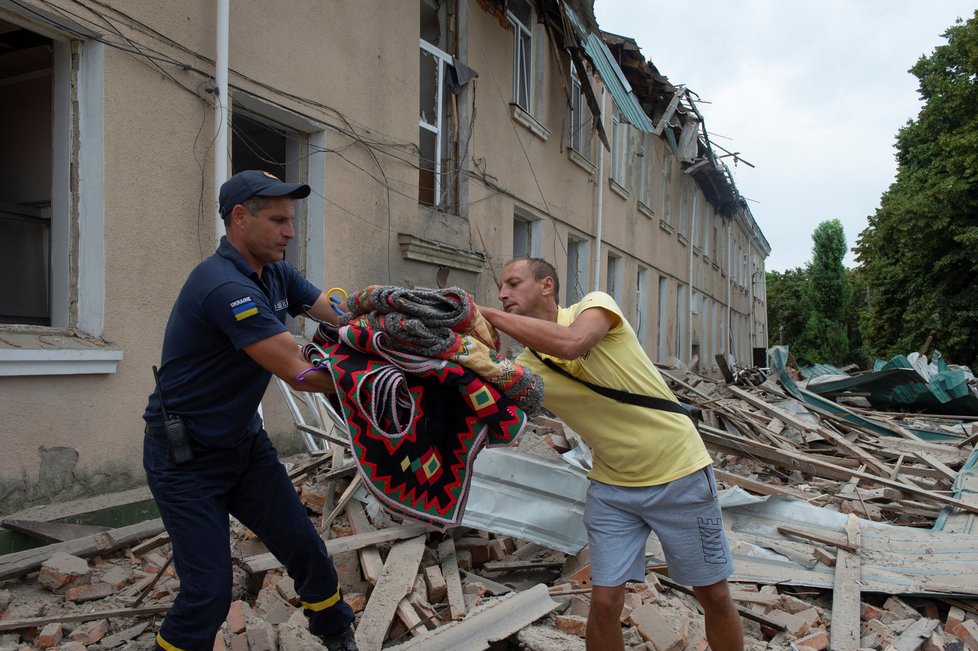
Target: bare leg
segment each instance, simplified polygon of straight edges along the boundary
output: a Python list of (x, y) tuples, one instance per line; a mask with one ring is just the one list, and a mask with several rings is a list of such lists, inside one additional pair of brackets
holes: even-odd
[(620, 619), (624, 604), (625, 590), (625, 584), (614, 587), (592, 586), (590, 610), (586, 630), (586, 647), (588, 651), (623, 651), (624, 647)]
[(744, 640), (740, 620), (740, 616), (732, 600), (726, 579), (708, 586), (693, 587), (694, 594), (703, 608), (705, 615), (705, 627), (707, 639), (712, 651), (744, 651)]

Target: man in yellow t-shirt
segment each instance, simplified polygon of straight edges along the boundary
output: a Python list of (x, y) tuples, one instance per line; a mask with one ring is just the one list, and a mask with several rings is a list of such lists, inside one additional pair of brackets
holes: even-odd
[[(621, 402), (595, 392), (574, 378), (605, 387), (676, 402), (612, 297), (602, 292), (592, 292), (572, 307), (560, 308), (557, 302), (559, 287), (555, 267), (538, 257), (510, 261), (503, 270), (498, 297), (504, 310), (480, 306), (480, 311), (491, 324), (527, 347), (516, 360), (544, 378), (544, 406), (565, 421), (592, 448), (593, 460), (584, 518), (589, 540), (592, 582), (591, 606), (586, 631), (587, 648), (592, 651), (624, 649), (619, 617), (623, 607), (626, 581), (645, 581), (644, 551), (649, 532), (655, 531), (663, 547), (671, 578), (691, 587), (704, 610), (707, 639), (713, 651), (742, 651), (743, 639), (739, 616), (730, 596), (727, 581), (734, 567), (723, 527), (710, 458), (690, 419), (682, 414)], [(570, 378), (546, 365), (545, 359), (560, 367)]]

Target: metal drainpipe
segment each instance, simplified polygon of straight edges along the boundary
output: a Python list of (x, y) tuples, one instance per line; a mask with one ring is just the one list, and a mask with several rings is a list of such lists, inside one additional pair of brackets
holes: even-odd
[[(603, 214), (603, 187), (605, 182), (604, 175), (604, 148), (602, 145), (599, 149), (599, 162), (597, 186), (597, 213), (595, 239), (594, 270), (592, 291), (599, 291), (600, 285), (601, 261), (601, 246)], [(605, 106), (605, 90), (603, 85), (601, 91), (601, 119), (604, 124)], [(614, 142), (614, 134), (612, 134), (612, 142)]]
[(216, 62), (215, 79), (216, 83), (215, 100), (214, 189), (215, 206), (218, 206), (215, 218), (215, 231), (217, 240), (225, 233), (224, 224), (219, 212), (219, 195), (220, 187), (227, 178), (227, 117), (228, 89), (229, 0), (218, 0), (216, 8)]
[(733, 353), (730, 349), (731, 313), (732, 289), (733, 272), (732, 257), (732, 229), (733, 215), (727, 222), (727, 260), (728, 264), (727, 275), (727, 315), (725, 332), (723, 333), (724, 339), (723, 349), (727, 355)]
[(685, 353), (687, 362), (692, 362), (692, 348), (693, 314), (692, 308), (693, 300), (693, 248), (695, 239), (696, 227), (696, 212), (695, 207), (696, 199), (694, 195), (689, 204), (691, 206), (690, 229), (688, 245), (688, 277), (687, 332), (686, 349)]

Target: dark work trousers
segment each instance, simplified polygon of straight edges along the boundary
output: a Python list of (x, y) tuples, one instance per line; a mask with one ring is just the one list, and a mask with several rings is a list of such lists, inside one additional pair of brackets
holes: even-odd
[(144, 466), (150, 488), (171, 541), (180, 590), (159, 631), (156, 647), (171, 651), (212, 651), (217, 632), (226, 618), (231, 602), (232, 572), (229, 536), (229, 513), (256, 534), (292, 576), (313, 634), (326, 635), (344, 630), (355, 619), (352, 609), (342, 598), (335, 570), (324, 544), (310, 520), (264, 429), (234, 448), (207, 448), (194, 443), (194, 459), (177, 467), (161, 434), (148, 432), (144, 439)]

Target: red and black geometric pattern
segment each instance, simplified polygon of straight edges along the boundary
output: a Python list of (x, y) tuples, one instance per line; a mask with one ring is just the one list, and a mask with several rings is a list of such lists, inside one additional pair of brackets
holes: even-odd
[(503, 394), (465, 367), (447, 360), (422, 357), (390, 349), (384, 342), (385, 333), (351, 325), (338, 329), (324, 325), (303, 352), (307, 360), (330, 370), (348, 428), (354, 459), (368, 489), (390, 510), (441, 528), (457, 525), (462, 518), (471, 480), (471, 469), (477, 454), (483, 447), (511, 445), (522, 434), (527, 420), (525, 413)]

